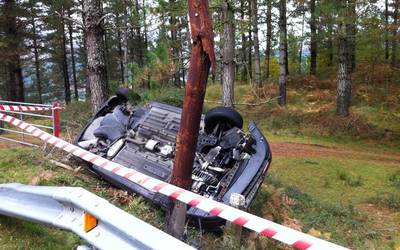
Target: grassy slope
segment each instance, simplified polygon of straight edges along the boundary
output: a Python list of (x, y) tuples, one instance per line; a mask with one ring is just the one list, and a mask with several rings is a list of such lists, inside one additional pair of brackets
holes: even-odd
[[(399, 181), (396, 173), (400, 170), (399, 163), (336, 155), (295, 155), (275, 155), (269, 174), (251, 210), (254, 213), (304, 231), (354, 248), (367, 249), (398, 249), (400, 242)], [(304, 89), (289, 91), (289, 106), (284, 110), (271, 103), (256, 107), (238, 106), (246, 121), (255, 120), (272, 143), (289, 142), (315, 144), (360, 152), (373, 152), (385, 154), (399, 154), (399, 107), (384, 101), (378, 104), (364, 98), (369, 92), (356, 96), (356, 101), (352, 109), (353, 115), (350, 119), (335, 119), (333, 111), (332, 98), (327, 98), (333, 90), (328, 88), (323, 91)], [(43, 154), (29, 149), (1, 149), (0, 154), (0, 182), (18, 182), (27, 183), (34, 182), (40, 185), (53, 185), (82, 186), (110, 200), (126, 210), (160, 228), (163, 228), (163, 214), (155, 207), (138, 197), (131, 197), (110, 187), (105, 183), (85, 172), (74, 174), (56, 168), (43, 160)], [(31, 249), (56, 249), (70, 248), (80, 243), (78, 238), (71, 234), (26, 222), (0, 217), (0, 249), (18, 249), (27, 247)], [(214, 234), (199, 235), (196, 230), (190, 229), (188, 233), (188, 242), (194, 240), (201, 243), (207, 249), (223, 248), (228, 249), (235, 247), (235, 243), (228, 237), (216, 238)], [(71, 139), (86, 118), (74, 115), (82, 109), (81, 105), (73, 105), (63, 116), (63, 126), (68, 128), (63, 137)], [(250, 249), (259, 248), (279, 249), (283, 247), (273, 241), (258, 237), (247, 231), (242, 241), (243, 246)], [(170, 97), (174, 91), (157, 91), (144, 94), (146, 99), (169, 101), (175, 102), (182, 94), (174, 94), (177, 98)], [(238, 102), (256, 102), (253, 92), (248, 91), (248, 86), (240, 85), (236, 89)], [(216, 101), (219, 97), (220, 89), (219, 85), (213, 85), (208, 88), (207, 101)], [(275, 96), (267, 87), (264, 92), (266, 96)], [(207, 103), (206, 108), (210, 108), (213, 104)]]

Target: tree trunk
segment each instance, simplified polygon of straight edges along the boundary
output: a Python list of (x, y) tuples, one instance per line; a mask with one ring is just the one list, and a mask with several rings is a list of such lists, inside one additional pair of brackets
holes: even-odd
[(385, 14), (384, 12), (385, 20), (385, 45), (384, 43), (385, 49), (385, 58), (387, 62), (389, 59), (389, 25), (389, 19), (388, 0), (385, 0)]
[(171, 43), (171, 47), (173, 60), (175, 68), (175, 71), (173, 75), (173, 81), (175, 86), (180, 86), (181, 84), (180, 80), (179, 63), (179, 46), (178, 35), (177, 31), (178, 21), (175, 15), (176, 14), (172, 12), (175, 10), (176, 6), (177, 5), (176, 0), (169, 0), (170, 8), (171, 9), (170, 14), (170, 22), (171, 30), (170, 28)]
[(118, 43), (117, 41), (118, 50), (118, 54), (120, 69), (121, 84), (125, 83), (124, 82), (124, 75), (125, 77), (124, 69), (123, 52), (122, 45), (121, 28), (120, 30), (121, 24), (118, 12), (116, 12), (116, 16), (117, 30), (117, 37)]
[(333, 66), (333, 56), (334, 58), (333, 51), (333, 21), (331, 16), (330, 15), (328, 22), (328, 40), (327, 44), (328, 56), (328, 67)]
[(278, 102), (280, 106), (282, 106), (286, 105), (286, 81), (287, 75), (286, 66), (285, 62), (287, 61), (287, 53), (285, 44), (287, 44), (286, 23), (286, 0), (280, 0), (279, 13), (279, 23), (280, 37), (279, 41), (280, 45), (279, 48), (280, 49), (279, 58), (280, 73), (279, 78), (279, 95)]
[[(123, 55), (124, 77), (124, 82), (122, 83), (126, 86), (127, 86), (129, 85), (129, 81), (130, 75), (128, 67), (129, 57), (129, 49), (128, 38), (129, 34), (128, 23), (128, 14), (126, 8), (124, 12), (123, 22), (123, 26), (125, 26), (125, 29), (124, 27), (122, 35)], [(124, 7), (127, 8), (127, 6)]]
[[(61, 63), (63, 70), (64, 87), (65, 99), (66, 104), (70, 104), (71, 100), (70, 79), (69, 80), (68, 64), (67, 57), (66, 44), (65, 25), (64, 18), (60, 17), (59, 33), (61, 40), (62, 54)], [(64, 15), (64, 9), (61, 10), (62, 16)]]
[(349, 0), (348, 3), (349, 16), (349, 20), (347, 23), (346, 31), (347, 33), (348, 52), (348, 56), (349, 64), (348, 62), (349, 71), (350, 75), (355, 70), (356, 64), (356, 34), (357, 30), (356, 25), (357, 20), (356, 11), (356, 0)]
[[(253, 59), (252, 50), (253, 46), (252, 31), (251, 26), (252, 26), (251, 24), (248, 30), (248, 43), (247, 47), (248, 59), (248, 74), (251, 80), (253, 80)], [(249, 1), (248, 2), (248, 14), (250, 20), (251, 18), (251, 3), (250, 1), (254, 1), (252, 0), (251, 0)]]
[(135, 38), (137, 45), (137, 53), (138, 53), (137, 57), (138, 65), (142, 68), (144, 65), (144, 43), (141, 31), (140, 19), (140, 15), (139, 14), (140, 8), (139, 1), (137, 0), (135, 0), (135, 16), (137, 17), (137, 21), (135, 23), (135, 34), (136, 38)]
[[(88, 66), (88, 57), (87, 53), (86, 36), (86, 32), (84, 31), (82, 35), (82, 39), (83, 49), (82, 53), (84, 58), (83, 63), (84, 61), (83, 69), (85, 77), (85, 99), (86, 101), (89, 100), (90, 96), (90, 92), (89, 75), (87, 70)], [(84, 27), (86, 27), (86, 15), (84, 11), (85, 7), (84, 6), (84, 1), (81, 1), (81, 16), (82, 22)]]
[(223, 105), (227, 107), (232, 107), (234, 100), (234, 92), (235, 70), (235, 40), (234, 33), (235, 35), (234, 24), (234, 15), (233, 8), (228, 0), (223, 0), (222, 5), (223, 21), (224, 25), (222, 58), (223, 65), (222, 74), (223, 96)]
[(349, 50), (347, 41), (348, 37), (346, 26), (343, 22), (340, 22), (338, 30), (339, 30), (338, 37), (338, 59), (337, 92), (337, 115), (344, 117), (349, 115), (349, 111), (351, 96), (351, 81), (348, 63), (349, 63), (348, 56), (348, 50)]
[(395, 67), (397, 64), (397, 44), (398, 40), (397, 38), (398, 20), (398, 16), (399, 0), (394, 0), (393, 22), (392, 35), (392, 52), (391, 63), (392, 67)]
[(6, 84), (7, 92), (7, 99), (11, 101), (17, 101), (24, 102), (24, 86), (21, 67), (20, 62), (20, 54), (18, 33), (17, 24), (15, 0), (5, 0), (3, 7), (4, 9), (3, 13), (5, 20), (5, 37), (7, 38), (5, 43), (6, 47), (7, 54), (6, 65), (7, 63), (8, 80)]
[(103, 40), (104, 31), (101, 19), (103, 15), (101, 7), (101, 0), (84, 0), (85, 26), (85, 37), (87, 49), (87, 56), (88, 60), (87, 71), (91, 94), (91, 102), (93, 107), (93, 111), (96, 112), (107, 99), (107, 92), (105, 56)]
[(302, 52), (303, 48), (304, 36), (304, 32), (305, 16), (305, 12), (303, 12), (302, 20), (301, 37), (299, 49), (298, 60), (299, 65), (298, 72), (300, 75), (302, 72), (302, 60), (303, 54)]
[(247, 80), (248, 73), (247, 64), (247, 40), (245, 30), (245, 4), (245, 0), (241, 0), (240, 3), (240, 12), (241, 24), (240, 28), (241, 38), (241, 58), (240, 62), (241, 68), (241, 80), (243, 81)]
[(31, 20), (32, 28), (32, 38), (34, 54), (35, 62), (35, 68), (36, 82), (36, 86), (38, 93), (38, 101), (39, 103), (43, 103), (42, 94), (41, 72), (40, 67), (40, 62), (38, 48), (37, 38), (36, 23), (35, 18), (33, 15)]
[(309, 26), (310, 24), (310, 74), (315, 76), (316, 75), (317, 63), (317, 39), (316, 35), (317, 29), (316, 21), (315, 4), (315, 0), (311, 0), (310, 3), (310, 10), (311, 16)]
[[(72, 69), (73, 77), (74, 94), (74, 98), (77, 102), (79, 100), (78, 87), (76, 72), (75, 53), (73, 41), (73, 27), (71, 22), (70, 21), (68, 25), (69, 33), (70, 50), (71, 56)], [(68, 9), (68, 17), (71, 18), (71, 11), (72, 10)]]
[(252, 23), (253, 41), (254, 53), (255, 73), (255, 83), (258, 88), (262, 87), (261, 75), (260, 60), (259, 44), (258, 31), (258, 11), (257, 0), (251, 0), (250, 5), (251, 3), (251, 19)]
[(267, 38), (266, 45), (265, 64), (265, 78), (268, 79), (269, 79), (270, 75), (270, 65), (271, 49), (272, 29), (273, 28), (272, 23), (272, 0), (267, 0)]
[[(147, 17), (147, 13), (146, 9), (145, 0), (142, 0), (143, 16), (144, 35), (144, 41), (145, 51), (147, 52), (149, 47), (148, 42), (148, 34)], [(151, 81), (150, 83), (151, 78), (150, 73), (147, 74), (147, 78), (145, 84), (146, 85), (149, 90), (151, 87)]]

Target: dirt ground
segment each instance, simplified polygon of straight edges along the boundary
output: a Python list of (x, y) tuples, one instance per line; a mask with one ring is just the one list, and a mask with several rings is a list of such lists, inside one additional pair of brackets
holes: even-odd
[(270, 143), (271, 148), (273, 156), (292, 157), (327, 157), (331, 156), (338, 157), (343, 157), (355, 159), (364, 159), (392, 163), (400, 163), (400, 153), (395, 153), (377, 152), (353, 150), (346, 148), (340, 148), (314, 144), (292, 143), (284, 142), (277, 143)]

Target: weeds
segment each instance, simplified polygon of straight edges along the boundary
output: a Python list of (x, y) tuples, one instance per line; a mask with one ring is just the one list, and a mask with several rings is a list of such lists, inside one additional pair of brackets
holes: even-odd
[(400, 171), (398, 171), (394, 173), (389, 176), (388, 180), (391, 185), (395, 187), (400, 188)]
[[(371, 232), (367, 225), (365, 216), (356, 211), (352, 204), (345, 206), (338, 204), (334, 204), (322, 202), (302, 192), (298, 189), (292, 186), (288, 186), (283, 184), (274, 177), (268, 176), (266, 182), (269, 185), (276, 189), (284, 190), (284, 195), (288, 196), (291, 200), (297, 201), (290, 206), (290, 214), (292, 218), (298, 219), (304, 224), (302, 229), (305, 233), (312, 229), (316, 229), (326, 234), (331, 234), (332, 240), (340, 244), (348, 245), (348, 242), (352, 242), (354, 246), (362, 246), (365, 239), (368, 238), (375, 238), (377, 235)], [(257, 208), (258, 211), (263, 208)], [(347, 233), (351, 231), (351, 235)]]
[(368, 202), (375, 204), (379, 206), (391, 209), (400, 209), (400, 192), (395, 192), (391, 193), (385, 192), (381, 192), (376, 195), (368, 199)]
[(338, 179), (342, 181), (347, 185), (351, 187), (358, 187), (364, 185), (364, 183), (360, 175), (357, 176), (357, 177), (347, 174), (349, 173), (343, 172), (338, 172), (337, 175)]

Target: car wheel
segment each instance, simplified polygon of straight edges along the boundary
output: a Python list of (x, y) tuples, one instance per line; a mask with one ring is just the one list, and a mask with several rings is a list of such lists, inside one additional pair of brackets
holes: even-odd
[(229, 125), (231, 127), (237, 127), (241, 129), (242, 129), (243, 125), (243, 119), (241, 115), (235, 110), (233, 108), (225, 107), (217, 107), (210, 110), (205, 114), (204, 123), (205, 124), (204, 129), (206, 133), (212, 133), (216, 125), (221, 124)]

